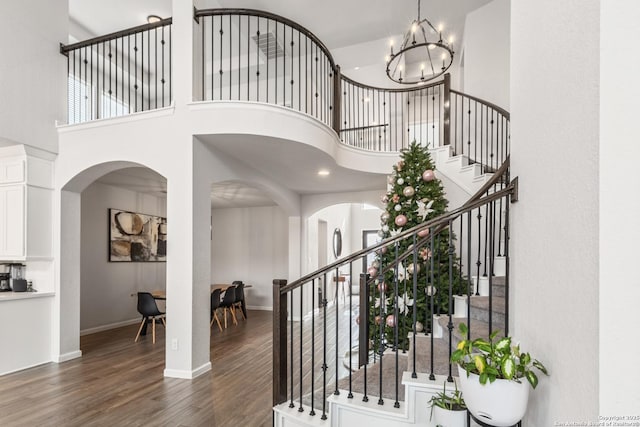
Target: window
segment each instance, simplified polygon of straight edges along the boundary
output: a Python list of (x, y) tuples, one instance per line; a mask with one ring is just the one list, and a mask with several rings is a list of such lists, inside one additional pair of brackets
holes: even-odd
[(68, 123), (72, 124), (84, 122), (90, 120), (91, 116), (91, 108), (90, 89), (86, 82), (83, 81), (72, 75), (68, 75)]

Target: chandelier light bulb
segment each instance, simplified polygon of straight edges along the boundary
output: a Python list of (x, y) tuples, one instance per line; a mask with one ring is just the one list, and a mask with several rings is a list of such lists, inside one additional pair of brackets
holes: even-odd
[(414, 22), (412, 25), (411, 29), (412, 33), (415, 33), (417, 30), (417, 24)]

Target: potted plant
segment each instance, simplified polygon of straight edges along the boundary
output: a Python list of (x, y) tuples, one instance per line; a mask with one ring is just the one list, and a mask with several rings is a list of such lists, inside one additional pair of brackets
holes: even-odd
[(430, 419), (434, 420), (436, 427), (467, 427), (467, 415), (465, 402), (460, 391), (459, 391), (455, 382), (455, 391), (452, 393), (447, 393), (445, 380), (442, 392), (439, 392), (432, 396), (429, 402), (431, 409), (431, 415)]
[[(465, 397), (467, 406), (472, 415), (481, 421), (496, 427), (512, 426), (522, 419), (526, 411), (530, 386), (535, 389), (539, 380), (533, 369), (549, 375), (544, 365), (529, 354), (521, 351), (518, 345), (512, 345), (512, 337), (505, 337), (495, 340), (500, 331), (494, 331), (487, 340), (480, 338), (473, 340), (462, 340), (451, 357), (451, 361), (459, 365), (460, 386)], [(465, 324), (460, 324), (459, 329), (463, 336), (467, 336), (469, 330)]]

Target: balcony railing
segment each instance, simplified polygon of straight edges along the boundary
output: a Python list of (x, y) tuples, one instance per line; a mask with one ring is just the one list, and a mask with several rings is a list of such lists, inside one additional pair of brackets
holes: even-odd
[(172, 19), (168, 18), (155, 23), (140, 26), (69, 45), (61, 45), (60, 50), (67, 58), (68, 81), (68, 123), (73, 124), (99, 119), (121, 116), (137, 112), (160, 108), (171, 105), (172, 96), (171, 73), (171, 27)]
[(196, 11), (201, 48), (200, 53), (200, 100), (217, 101), (222, 100), (249, 101), (273, 104), (293, 109), (309, 115), (337, 130), (334, 114), (336, 105), (335, 88), (339, 71), (329, 51), (317, 37), (300, 25), (283, 17), (266, 12), (243, 9), (210, 9)]
[[(244, 101), (274, 104), (309, 115), (335, 130), (343, 144), (356, 149), (377, 152), (397, 152), (408, 147), (413, 140), (430, 147), (450, 146), (454, 155), (466, 155), (472, 163), (482, 164), (486, 171), (495, 171), (508, 157), (510, 136), (509, 113), (490, 103), (451, 89), (449, 75), (439, 82), (407, 88), (380, 88), (357, 82), (343, 75), (326, 46), (310, 31), (289, 19), (268, 12), (246, 9), (207, 9), (194, 11), (196, 35), (195, 98), (202, 101)], [(82, 42), (60, 47), (68, 59), (68, 123), (76, 123), (169, 106), (172, 99), (171, 70), (171, 17), (156, 23), (137, 27)]]

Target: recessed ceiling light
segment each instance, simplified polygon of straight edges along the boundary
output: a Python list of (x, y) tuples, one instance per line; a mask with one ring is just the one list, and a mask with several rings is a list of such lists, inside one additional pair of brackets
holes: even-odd
[(156, 15), (148, 15), (147, 20), (148, 23), (151, 24), (156, 23), (162, 20), (162, 19), (160, 16)]
[(361, 67), (357, 66), (353, 69), (355, 70), (359, 70), (360, 68)]
[(320, 169), (317, 174), (320, 176), (326, 176), (330, 175), (330, 171), (326, 169)]

